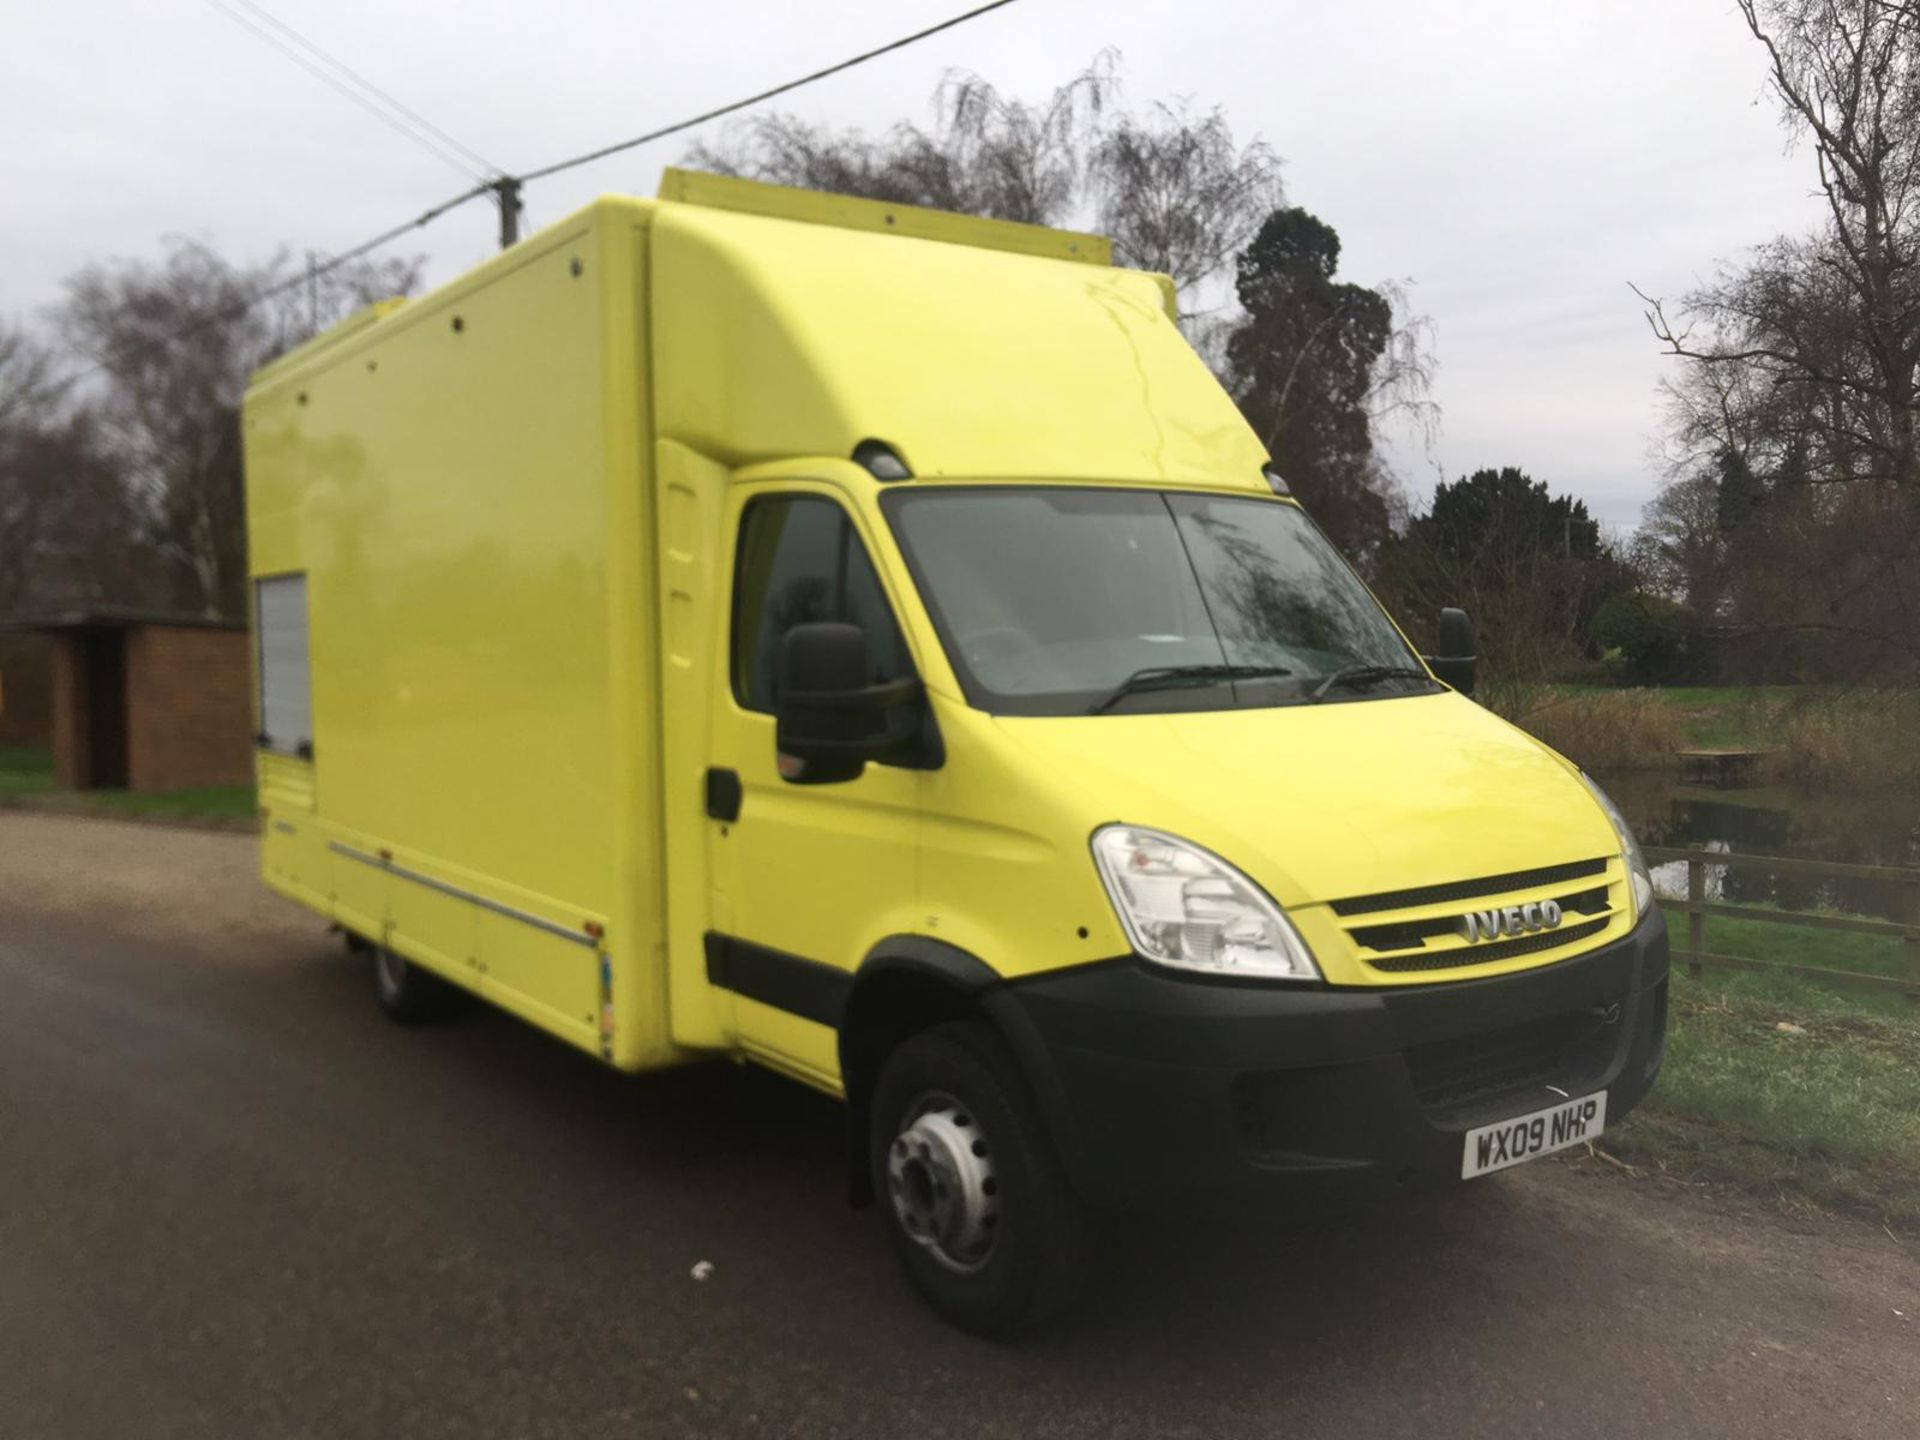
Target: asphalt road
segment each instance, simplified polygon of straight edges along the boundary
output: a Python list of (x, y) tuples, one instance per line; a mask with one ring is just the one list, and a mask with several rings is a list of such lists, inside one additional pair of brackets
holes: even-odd
[(255, 890), (248, 839), (0, 813), (0, 1437), (865, 1436), (1914, 1436), (1920, 1433), (1920, 1248), (1861, 1223), (1730, 1208), (1580, 1164), (1540, 1163), (1423, 1204), (1334, 1223), (1134, 1227), (1083, 1311), (1013, 1345), (949, 1332), (898, 1281), (872, 1218), (842, 1204), (838, 1108), (777, 1079), (723, 1065), (629, 1080), (487, 1011), (423, 1033), (392, 1028), (373, 1009), (366, 976), (306, 917)]

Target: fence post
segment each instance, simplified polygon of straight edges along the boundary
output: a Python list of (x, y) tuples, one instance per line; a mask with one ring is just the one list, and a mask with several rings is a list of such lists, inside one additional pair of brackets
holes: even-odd
[(1688, 969), (1690, 978), (1697, 980), (1702, 976), (1703, 967), (1698, 957), (1705, 952), (1705, 915), (1702, 907), (1706, 897), (1705, 861), (1697, 854), (1688, 858), (1688, 942), (1689, 958)]

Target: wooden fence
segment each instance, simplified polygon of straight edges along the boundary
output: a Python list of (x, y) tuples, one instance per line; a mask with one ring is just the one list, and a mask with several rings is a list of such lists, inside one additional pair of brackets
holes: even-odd
[[(1754, 971), (1778, 970), (1798, 974), (1835, 986), (1896, 992), (1920, 1002), (1920, 868), (1872, 866), (1768, 856), (1646, 846), (1643, 851), (1651, 864), (1683, 862), (1688, 866), (1688, 886), (1684, 909), (1688, 919), (1684, 943), (1676, 937), (1675, 952), (1696, 979), (1706, 966)], [(1881, 975), (1719, 954), (1705, 950), (1705, 922), (1708, 915), (1900, 939), (1905, 960), (1905, 976)], [(1706, 883), (1708, 866), (1763, 870), (1782, 875), (1889, 882), (1906, 888), (1908, 922), (1708, 901)]]

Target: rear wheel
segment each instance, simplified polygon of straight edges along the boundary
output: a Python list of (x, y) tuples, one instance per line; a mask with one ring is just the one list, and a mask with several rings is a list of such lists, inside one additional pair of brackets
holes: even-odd
[(1005, 1333), (1039, 1319), (1071, 1302), (1085, 1277), (1091, 1250), (1091, 1225), (1084, 1207), (1068, 1186), (1012, 1054), (992, 1029), (978, 1022), (957, 1022), (916, 1035), (894, 1050), (882, 1067), (873, 1096), (870, 1160), (879, 1207), (894, 1247), (916, 1289), (948, 1320), (975, 1333)]
[(397, 1023), (414, 1025), (442, 1017), (452, 1009), (457, 993), (449, 983), (381, 945), (365, 945), (370, 957), (376, 1000), (383, 1012)]

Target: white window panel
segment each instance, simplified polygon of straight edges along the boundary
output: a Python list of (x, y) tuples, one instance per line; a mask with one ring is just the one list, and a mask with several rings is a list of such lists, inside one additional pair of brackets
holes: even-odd
[(274, 750), (294, 754), (311, 745), (313, 736), (306, 576), (302, 574), (263, 579), (256, 582), (256, 615), (259, 662), (261, 726), (265, 745)]

